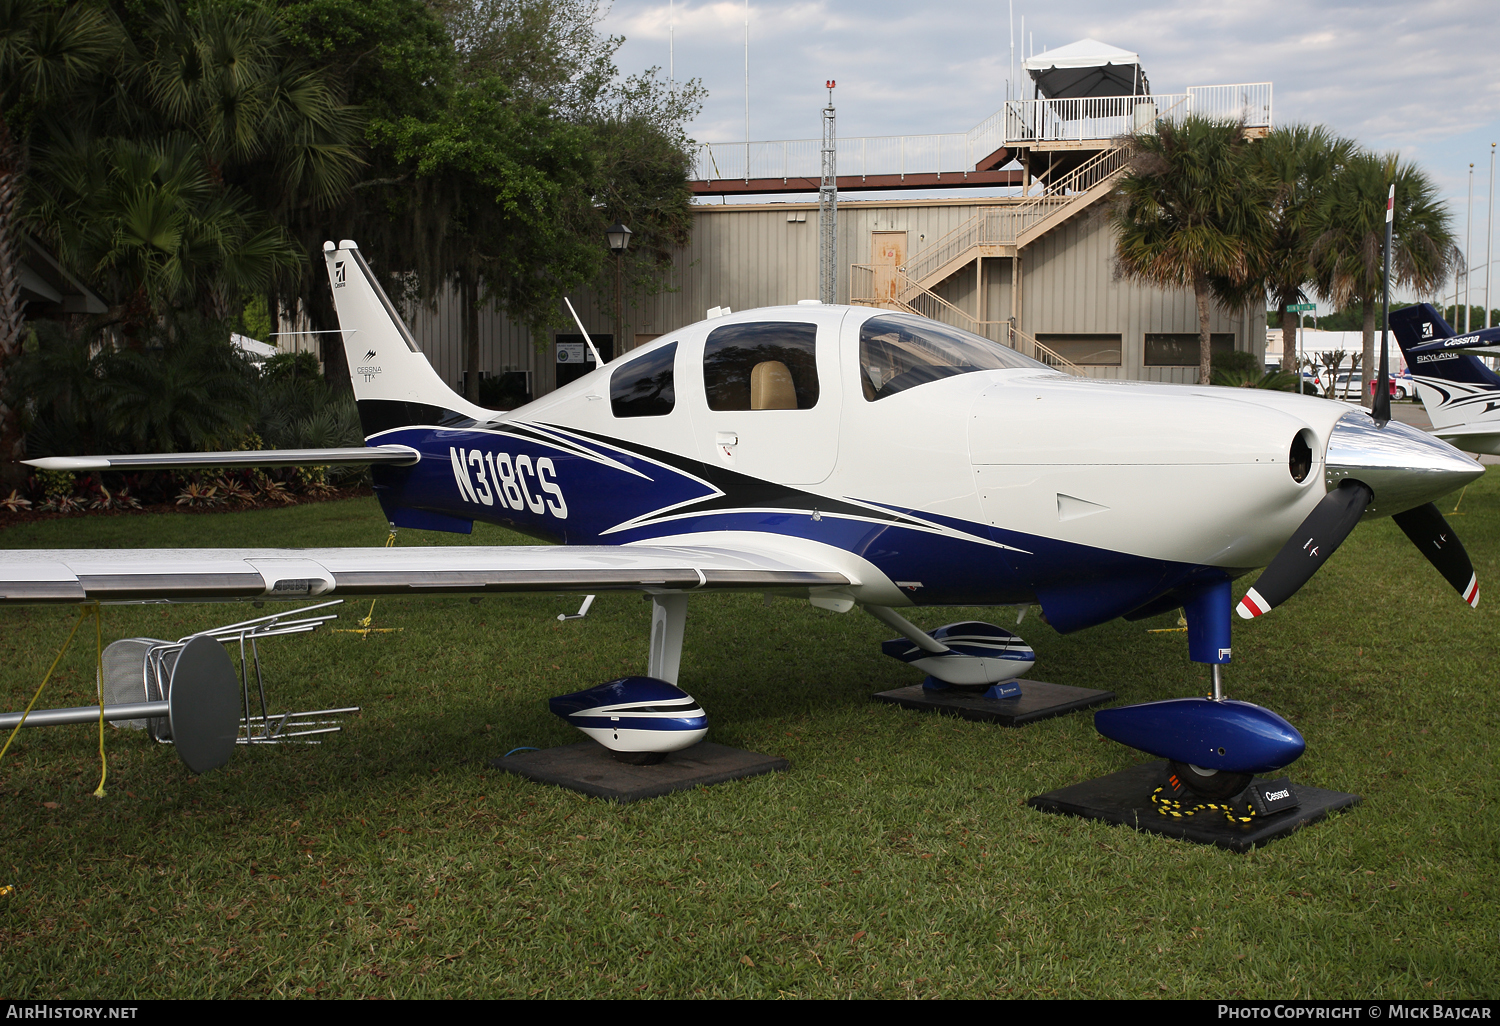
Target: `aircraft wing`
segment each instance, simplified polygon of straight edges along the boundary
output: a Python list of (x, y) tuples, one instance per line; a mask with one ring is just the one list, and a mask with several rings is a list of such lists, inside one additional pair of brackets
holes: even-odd
[(235, 600), (343, 595), (544, 592), (594, 592), (617, 590), (765, 589), (838, 586), (854, 583), (843, 571), (803, 559), (708, 547), (630, 546), (444, 546), (407, 548), (22, 550), (0, 550), (0, 604)]
[(1459, 449), (1466, 452), (1500, 455), (1500, 421), (1478, 421), (1441, 428), (1432, 428), (1431, 433)]

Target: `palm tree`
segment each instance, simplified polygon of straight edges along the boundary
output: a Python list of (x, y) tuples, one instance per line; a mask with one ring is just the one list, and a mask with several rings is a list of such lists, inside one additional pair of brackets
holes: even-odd
[(329, 74), (292, 53), (276, 16), (260, 6), (200, 4), (188, 15), (173, 2), (160, 5), (142, 42), (138, 69), (143, 100), (136, 106), (135, 117), (164, 118), (168, 129), (190, 133), (205, 150), (207, 160), (227, 182), (243, 187), (273, 216), (282, 217), (291, 203), (323, 211), (343, 198), (354, 183), (362, 162), (358, 154), (365, 119), (358, 109), (340, 102)]
[[(19, 219), (22, 188), (28, 163), (30, 131), (37, 118), (67, 102), (84, 82), (100, 72), (119, 48), (121, 36), (116, 18), (102, 3), (53, 4), (42, 0), (0, 0), (0, 393), (4, 393), (8, 366), (15, 358), (23, 337), (24, 320), (20, 296)], [(0, 476), (10, 477), (18, 472), (13, 462), (25, 456), (19, 411), (0, 399)]]
[(185, 134), (172, 134), (144, 141), (77, 136), (59, 141), (37, 154), (35, 211), (62, 258), (117, 299), (116, 319), (133, 339), (164, 310), (195, 305), (203, 315), (222, 320), (231, 315), (244, 295), (263, 292), (277, 275), (300, 269), (304, 258), (281, 228), (271, 224), (244, 193), (216, 179), (198, 144)]
[(1199, 321), (1200, 351), (1199, 382), (1211, 380), (1210, 299), (1236, 307), (1257, 290), (1256, 275), (1269, 234), (1269, 190), (1260, 169), (1248, 157), (1249, 143), (1242, 124), (1189, 117), (1179, 124), (1162, 123), (1155, 134), (1133, 137), (1130, 164), (1117, 189), (1111, 219), (1117, 235), (1117, 262), (1121, 274), (1164, 288), (1193, 288)]
[(1458, 257), (1447, 209), (1438, 199), (1433, 183), (1418, 168), (1400, 162), (1396, 156), (1360, 152), (1353, 155), (1337, 176), (1312, 253), (1317, 289), (1341, 308), (1358, 301), (1363, 311), (1363, 350), (1362, 403), (1371, 406), (1370, 382), (1376, 358), (1374, 346), (1376, 297), (1381, 293), (1386, 203), (1390, 184), (1396, 184), (1391, 269), (1393, 282), (1423, 294), (1435, 292)]
[[(1323, 126), (1294, 125), (1274, 130), (1251, 150), (1258, 165), (1275, 190), (1271, 207), (1271, 233), (1262, 272), (1270, 298), (1279, 310), (1284, 350), (1296, 336), (1297, 314), (1287, 308), (1307, 299), (1304, 287), (1316, 278), (1310, 257), (1321, 231), (1324, 214), (1334, 182), (1357, 149), (1354, 141), (1335, 137)], [(1284, 356), (1283, 369), (1293, 366)]]

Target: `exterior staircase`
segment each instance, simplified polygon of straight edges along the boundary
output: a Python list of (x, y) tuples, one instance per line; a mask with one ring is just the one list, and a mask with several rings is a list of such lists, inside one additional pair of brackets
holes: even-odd
[(879, 290), (888, 297), (879, 303), (855, 298), (854, 303), (911, 313), (952, 325), (985, 337), (1001, 341), (1018, 351), (1056, 369), (1080, 376), (1086, 376), (1082, 369), (1007, 321), (981, 321), (925, 287), (913, 284), (896, 268), (895, 289), (886, 290), (885, 282), (876, 280), (883, 273), (888, 277), (891, 269), (866, 265), (853, 265), (854, 276), (851, 281), (851, 292), (873, 294)]
[(1108, 195), (1126, 164), (1126, 147), (1114, 146), (1099, 153), (1041, 193), (1014, 204), (990, 206), (922, 250), (904, 266), (852, 264), (850, 284), (850, 303), (912, 312), (999, 340), (1060, 370), (1082, 375), (1083, 371), (1007, 321), (981, 321), (936, 294), (932, 289), (977, 259), (989, 257), (1015, 257), (1019, 251)]
[(1024, 199), (1020, 204), (989, 207), (921, 251), (905, 265), (904, 274), (910, 285), (931, 289), (978, 257), (1009, 257), (1109, 194), (1126, 163), (1126, 147), (1116, 146), (1099, 153), (1041, 194)]

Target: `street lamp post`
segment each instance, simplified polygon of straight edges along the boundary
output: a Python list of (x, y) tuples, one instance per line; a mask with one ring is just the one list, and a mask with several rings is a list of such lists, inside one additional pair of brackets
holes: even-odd
[(616, 353), (624, 353), (627, 348), (623, 336), (623, 255), (627, 248), (632, 231), (622, 223), (618, 222), (605, 230), (609, 246), (615, 257), (615, 323)]

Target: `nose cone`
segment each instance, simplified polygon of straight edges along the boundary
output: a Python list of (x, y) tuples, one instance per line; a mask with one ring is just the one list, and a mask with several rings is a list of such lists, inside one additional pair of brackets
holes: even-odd
[(1445, 442), (1421, 430), (1393, 421), (1379, 427), (1366, 411), (1352, 411), (1339, 420), (1330, 435), (1325, 460), (1325, 482), (1330, 491), (1347, 479), (1362, 482), (1374, 491), (1374, 498), (1365, 516), (1389, 516), (1425, 504), (1472, 481), (1485, 473), (1482, 465)]

